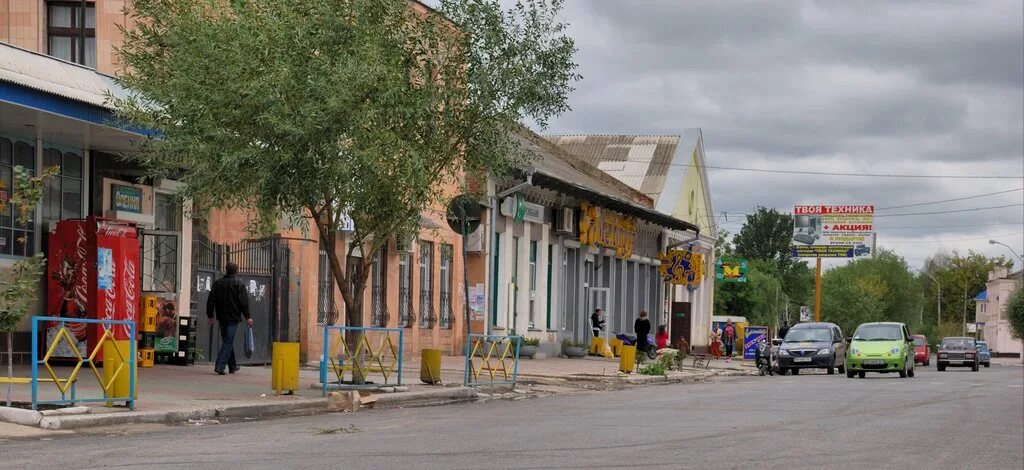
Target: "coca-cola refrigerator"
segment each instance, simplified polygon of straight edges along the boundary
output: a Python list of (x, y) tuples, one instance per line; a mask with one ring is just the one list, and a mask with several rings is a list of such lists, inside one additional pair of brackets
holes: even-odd
[[(72, 219), (59, 221), (49, 235), (47, 278), (47, 315), (53, 317), (123, 320), (136, 320), (140, 295), (139, 266), (139, 235), (136, 225), (92, 216), (85, 219)], [(88, 357), (102, 337), (103, 327), (98, 324), (68, 323), (68, 329), (82, 358)], [(67, 341), (61, 340), (51, 357), (61, 359), (76, 359)], [(128, 325), (116, 325), (111, 332), (115, 340), (132, 340)], [(58, 322), (51, 322), (46, 329), (46, 349), (60, 331)], [(102, 362), (102, 349), (95, 358), (96, 362)]]

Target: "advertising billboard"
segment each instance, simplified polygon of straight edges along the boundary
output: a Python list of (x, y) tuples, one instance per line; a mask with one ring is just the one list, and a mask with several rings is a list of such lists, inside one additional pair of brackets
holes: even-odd
[(791, 243), (791, 256), (795, 258), (858, 258), (872, 255), (875, 247), (875, 237), (873, 227), (874, 205), (800, 205), (794, 207), (793, 216), (794, 228)]
[(747, 282), (748, 260), (739, 258), (721, 258), (716, 261), (716, 280), (724, 282)]
[(767, 339), (768, 328), (760, 326), (746, 326), (744, 334), (744, 359), (749, 360), (755, 359), (757, 346), (760, 341)]

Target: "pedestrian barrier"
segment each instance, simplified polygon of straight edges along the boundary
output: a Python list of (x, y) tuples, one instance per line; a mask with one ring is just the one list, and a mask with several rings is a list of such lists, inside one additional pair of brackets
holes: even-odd
[[(504, 336), (477, 334), (469, 334), (467, 336), (464, 381), (465, 386), (494, 385), (514, 385), (517, 380), (518, 374), (519, 354), (523, 336)], [(481, 381), (482, 374), (488, 381)], [(508, 360), (512, 361), (510, 369)], [(479, 358), (479, 367), (476, 363)]]
[[(131, 320), (110, 320), (33, 316), (31, 320), (32, 332), (31, 386), (32, 408), (37, 410), (39, 405), (50, 404), (60, 405), (93, 402), (105, 402), (109, 405), (123, 401), (129, 408), (134, 409), (136, 398), (136, 367), (137, 363), (136, 340), (136, 323)], [(88, 364), (103, 392), (103, 397), (78, 397), (76, 391), (78, 375), (83, 366)], [(62, 341), (67, 344), (65, 351), (77, 362), (68, 377), (64, 379), (58, 377), (50, 362)], [(98, 339), (84, 358), (67, 324), (75, 324), (79, 329), (97, 328)], [(39, 382), (54, 384), (62, 396), (59, 400), (39, 400)], [(40, 324), (56, 333), (49, 340), (44, 358), (39, 358)], [(95, 365), (102, 352), (103, 371), (102, 375)], [(40, 365), (47, 372), (49, 378), (40, 378)]]
[[(320, 365), (320, 380), (324, 397), (330, 389), (343, 388), (345, 384), (345, 372), (350, 374), (349, 384), (356, 385), (357, 379), (365, 380), (369, 373), (377, 373), (383, 376), (384, 384), (390, 384), (391, 377), (396, 377), (397, 385), (402, 385), (402, 375), (404, 335), (404, 328), (355, 327), (323, 325), (323, 344)], [(337, 383), (328, 383), (328, 370), (333, 371), (337, 379)], [(392, 340), (395, 335), (398, 339), (398, 345)], [(354, 347), (348, 343), (349, 338), (355, 343)]]

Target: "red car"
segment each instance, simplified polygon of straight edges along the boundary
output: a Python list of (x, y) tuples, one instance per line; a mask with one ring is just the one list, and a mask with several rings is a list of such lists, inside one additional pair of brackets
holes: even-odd
[(914, 347), (914, 358), (916, 364), (922, 364), (926, 366), (930, 365), (930, 351), (927, 337), (923, 335), (912, 335)]

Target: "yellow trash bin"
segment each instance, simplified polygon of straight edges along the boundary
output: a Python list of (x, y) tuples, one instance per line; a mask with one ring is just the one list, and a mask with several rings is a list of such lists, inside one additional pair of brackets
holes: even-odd
[(442, 354), (441, 350), (435, 349), (423, 349), (420, 370), (420, 380), (424, 383), (432, 385), (436, 385), (441, 383), (441, 362)]
[(612, 338), (609, 340), (609, 344), (614, 355), (617, 357), (621, 355), (621, 349), (623, 346), (622, 340), (616, 338)]
[(605, 339), (601, 337), (594, 337), (591, 341), (590, 350), (590, 354), (597, 355), (602, 355), (605, 348)]
[(295, 342), (272, 342), (272, 387), (279, 396), (284, 391), (288, 391), (288, 394), (294, 394), (298, 387), (299, 371), (299, 343)]
[[(109, 339), (103, 342), (103, 369), (104, 385), (109, 384), (110, 388), (106, 390), (106, 397), (127, 398), (131, 392), (130, 387), (131, 383), (130, 370), (126, 364), (130, 359), (131, 340), (115, 340)], [(136, 369), (136, 386), (138, 382), (137, 367)], [(107, 401), (108, 406), (112, 406), (112, 401)], [(137, 385), (136, 387), (136, 396), (137, 398)]]
[(636, 347), (631, 345), (629, 346), (624, 345), (621, 348), (619, 371), (626, 373), (631, 373), (633, 370), (635, 361)]

